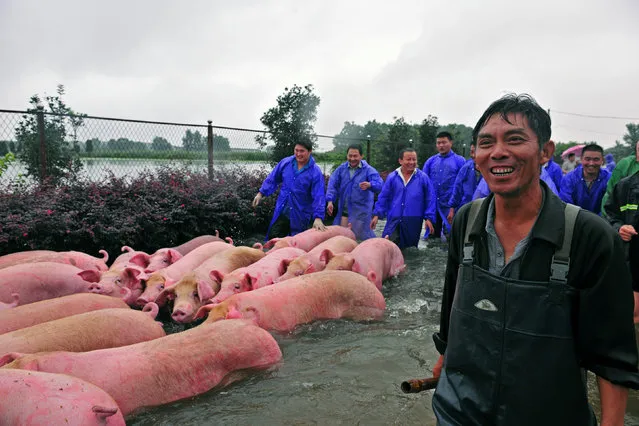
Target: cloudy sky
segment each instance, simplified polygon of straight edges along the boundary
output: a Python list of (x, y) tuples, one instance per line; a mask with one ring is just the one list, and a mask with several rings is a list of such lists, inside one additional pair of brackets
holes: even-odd
[[(210, 118), (216, 125), (262, 129), (259, 119), (287, 86), (313, 84), (321, 100), (315, 129), (319, 134), (338, 134), (344, 121), (391, 121), (396, 115), (416, 124), (429, 114), (438, 116), (440, 124), (461, 123), (472, 127), (488, 104), (506, 92), (528, 92), (550, 111), (553, 119), (553, 140), (597, 141), (607, 147), (623, 137), (626, 122), (639, 122), (639, 0), (470, 1), (388, 0), (265, 0), (225, 1), (111, 0), (107, 2), (80, 0), (0, 0), (0, 109), (26, 109), (31, 94), (53, 94), (58, 83), (66, 85), (68, 105), (88, 115), (204, 124)], [(581, 117), (565, 113), (629, 118), (619, 119)]]

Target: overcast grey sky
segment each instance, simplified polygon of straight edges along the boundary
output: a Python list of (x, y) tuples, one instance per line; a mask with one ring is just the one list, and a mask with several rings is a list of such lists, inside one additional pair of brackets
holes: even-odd
[[(287, 86), (313, 84), (321, 99), (315, 131), (331, 135), (339, 132), (344, 121), (391, 121), (394, 116), (404, 116), (408, 122), (419, 122), (429, 114), (437, 115), (441, 124), (462, 123), (472, 127), (488, 104), (507, 91), (528, 92), (550, 111), (553, 119), (553, 140), (597, 141), (607, 147), (622, 139), (626, 122), (639, 122), (639, 0), (469, 1), (379, 0), (255, 1), (170, 1), (0, 0), (0, 92), (4, 94), (0, 109), (26, 109), (31, 94), (53, 94), (58, 83), (65, 84), (68, 104), (75, 110), (91, 115), (204, 124), (208, 118), (218, 125), (262, 129), (259, 119)], [(635, 120), (593, 119), (562, 114), (558, 111), (592, 115), (630, 117)]]

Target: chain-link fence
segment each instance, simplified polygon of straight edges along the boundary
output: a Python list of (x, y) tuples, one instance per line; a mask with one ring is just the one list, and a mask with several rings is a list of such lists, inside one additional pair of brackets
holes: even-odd
[[(53, 177), (84, 178), (98, 182), (112, 175), (119, 177), (134, 177), (146, 171), (150, 171), (163, 166), (183, 166), (195, 171), (207, 171), (212, 177), (215, 169), (231, 165), (240, 165), (246, 168), (270, 168), (270, 150), (273, 144), (267, 132), (256, 130), (216, 126), (210, 121), (206, 124), (191, 124), (119, 119), (78, 115), (63, 115), (48, 113), (41, 108), (35, 111), (0, 110), (0, 184), (10, 184), (16, 182), (32, 183)], [(320, 151), (326, 151), (332, 148), (332, 137), (316, 134)], [(267, 144), (263, 148), (255, 141), (258, 135), (265, 136)], [(331, 165), (324, 163), (322, 168), (329, 174)]]

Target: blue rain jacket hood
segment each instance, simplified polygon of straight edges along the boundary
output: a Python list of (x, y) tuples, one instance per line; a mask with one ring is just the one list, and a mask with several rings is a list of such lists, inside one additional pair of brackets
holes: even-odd
[[(356, 169), (351, 179), (348, 161), (340, 165), (330, 176), (326, 197), (326, 201), (336, 203), (337, 211), (333, 225), (339, 225), (346, 204), (350, 225), (358, 240), (363, 240), (376, 237), (375, 233), (370, 228), (374, 198), (374, 194), (378, 194), (382, 190), (383, 182), (378, 172), (365, 161), (361, 159), (361, 168)], [(368, 190), (362, 190), (358, 185), (363, 182), (370, 182), (371, 186)]]
[(325, 190), (324, 177), (321, 170), (311, 155), (306, 168), (297, 174), (297, 164), (294, 154), (281, 160), (267, 177), (260, 188), (259, 192), (266, 196), (272, 195), (280, 184), (282, 185), (276, 204), (273, 217), (264, 240), (267, 241), (272, 226), (288, 203), (290, 207), (289, 216), (292, 236), (309, 228), (311, 221), (317, 218), (324, 219), (325, 205)]

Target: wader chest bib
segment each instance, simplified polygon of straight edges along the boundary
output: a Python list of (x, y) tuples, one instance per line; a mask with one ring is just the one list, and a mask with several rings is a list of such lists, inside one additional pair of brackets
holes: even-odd
[(433, 408), (440, 425), (496, 425), (587, 426), (596, 424), (596, 419), (587, 400), (587, 392), (575, 345), (572, 320), (576, 291), (566, 284), (573, 227), (579, 208), (568, 204), (565, 209), (565, 228), (563, 244), (553, 257), (549, 282), (522, 281), (495, 275), (473, 264), (474, 249), (469, 240), (470, 231), (479, 211), (482, 200), (476, 200), (471, 206), (464, 243), (464, 258), (460, 266), (450, 319), (448, 341), (443, 369), (433, 400)]

